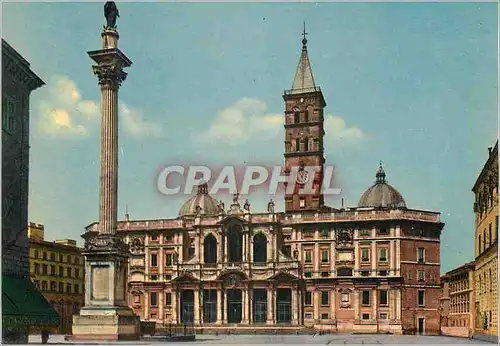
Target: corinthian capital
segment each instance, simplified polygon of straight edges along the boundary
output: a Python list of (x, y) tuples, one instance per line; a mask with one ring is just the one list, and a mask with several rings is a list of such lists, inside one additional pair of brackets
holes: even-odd
[(123, 71), (122, 67), (116, 63), (102, 63), (104, 64), (94, 65), (93, 68), (93, 73), (97, 76), (99, 85), (103, 86), (107, 86), (116, 89), (120, 87), (122, 82), (126, 79), (127, 73)]

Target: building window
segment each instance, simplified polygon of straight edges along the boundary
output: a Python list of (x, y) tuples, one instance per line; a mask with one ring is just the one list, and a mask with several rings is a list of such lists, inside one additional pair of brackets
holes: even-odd
[(305, 206), (305, 199), (303, 198), (301, 198), (299, 202), (299, 204), (300, 208), (304, 208)]
[(284, 245), (282, 251), (285, 256), (290, 257), (291, 257), (291, 246), (289, 245)]
[(47, 275), (47, 266), (48, 265), (44, 264), (42, 266), (42, 273), (43, 275)]
[(40, 290), (40, 281), (39, 280), (35, 280), (34, 283), (35, 287), (39, 290)]
[(305, 263), (311, 263), (312, 261), (312, 252), (310, 251), (305, 251)]
[(54, 276), (56, 271), (55, 269), (55, 265), (50, 265), (50, 275)]
[(387, 313), (380, 313), (380, 319), (383, 320), (387, 320)]
[(305, 278), (311, 278), (312, 276), (312, 272), (305, 272), (304, 275)]
[(56, 290), (57, 292), (57, 283), (55, 281), (51, 281), (50, 284), (50, 290), (55, 292)]
[(359, 235), (362, 236), (370, 236), (370, 230), (368, 229), (362, 229), (359, 231)]
[(294, 113), (294, 123), (300, 123), (300, 112), (297, 110), (295, 110)]
[(490, 222), (489, 227), (489, 245), (490, 247), (493, 241), (492, 238), (492, 225)]
[(64, 283), (59, 283), (59, 291), (60, 293), (64, 293)]
[(150, 295), (150, 306), (155, 307), (156, 307), (158, 302), (157, 301), (157, 292), (151, 292)]
[(80, 273), (78, 268), (76, 268), (75, 271), (75, 278), (80, 278)]
[(151, 275), (151, 280), (153, 281), (157, 281), (158, 280), (158, 276), (156, 275)]
[(366, 313), (363, 313), (362, 315), (362, 319), (365, 320), (369, 320), (370, 318), (370, 314)]
[(170, 235), (166, 235), (165, 238), (165, 240), (169, 242), (172, 241), (172, 235), (168, 234)]
[(167, 253), (166, 256), (165, 261), (165, 265), (168, 266), (172, 266), (172, 255), (171, 253)]
[(388, 304), (388, 291), (386, 290), (380, 290), (379, 293), (379, 304), (383, 306), (389, 305)]
[(171, 275), (165, 275), (165, 279), (167, 280), (171, 280)]
[(367, 248), (361, 248), (361, 258), (362, 262), (369, 262), (369, 249)]
[(385, 248), (380, 248), (379, 251), (379, 262), (387, 262), (387, 249)]
[(79, 288), (79, 284), (75, 284), (74, 288), (74, 292), (75, 294), (79, 294), (80, 292)]
[(321, 234), (322, 238), (326, 238), (326, 239), (330, 237), (330, 230), (326, 229), (323, 229), (321, 232)]
[(328, 263), (329, 261), (329, 251), (327, 250), (322, 250), (321, 255), (321, 262), (324, 263)]
[(171, 304), (172, 298), (171, 293), (166, 293), (165, 296), (165, 305), (167, 306), (171, 306)]
[(47, 291), (47, 281), (42, 281), (42, 291)]
[(59, 277), (63, 277), (64, 275), (64, 267), (60, 266), (59, 269)]
[(34, 258), (37, 259), (38, 259), (39, 254), (37, 249), (35, 249), (34, 252)]
[(306, 313), (304, 315), (306, 320), (307, 319), (312, 319), (313, 318), (313, 314), (311, 313)]
[(36, 275), (40, 274), (40, 267), (38, 263), (35, 263), (34, 268), (35, 274), (38, 274)]
[(388, 275), (388, 271), (386, 270), (381, 270), (383, 271), (379, 271), (379, 276), (386, 276)]
[(51, 253), (50, 256), (51, 261), (55, 261), (55, 254), (53, 253)]
[(425, 291), (421, 290), (419, 291), (418, 292), (418, 303), (419, 307), (424, 307), (425, 305)]
[(151, 254), (151, 266), (153, 267), (157, 267), (157, 254), (155, 253), (153, 254)]
[(322, 313), (321, 315), (321, 319), (324, 320), (328, 320), (329, 318), (329, 314), (327, 313)]
[(370, 304), (370, 291), (362, 291), (362, 305), (367, 306), (371, 305)]
[(70, 279), (72, 276), (72, 268), (68, 267), (67, 270), (67, 275)]
[(329, 274), (331, 273), (327, 272), (321, 272), (321, 277), (329, 277)]
[(425, 281), (425, 271), (423, 270), (418, 270), (418, 281)]
[(386, 228), (380, 228), (380, 230), (379, 228), (377, 232), (378, 234), (379, 235), (387, 235), (389, 234), (389, 230)]
[(66, 288), (66, 292), (68, 293), (72, 293), (72, 285), (71, 283), (67, 283)]
[(61, 253), (59, 256), (59, 262), (64, 263), (64, 257)]
[(155, 233), (151, 235), (151, 241), (157, 241), (158, 239), (158, 235)]
[(370, 276), (370, 272), (368, 271), (361, 271), (360, 274), (361, 272), (361, 276), (368, 277), (366, 276)]
[(322, 291), (321, 294), (321, 305), (324, 306), (328, 306), (329, 304), (329, 291)]
[(423, 248), (417, 248), (417, 261), (420, 262), (424, 262), (425, 260), (425, 249)]
[(352, 269), (350, 268), (341, 268), (337, 269), (337, 276), (342, 277), (348, 277), (352, 276)]
[(305, 305), (310, 306), (312, 305), (312, 292), (310, 291), (306, 291), (305, 298)]

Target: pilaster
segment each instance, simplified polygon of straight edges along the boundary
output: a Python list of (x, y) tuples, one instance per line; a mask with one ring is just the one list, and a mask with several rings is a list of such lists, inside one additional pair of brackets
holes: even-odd
[(216, 323), (219, 324), (223, 323), (222, 322), (222, 310), (224, 305), (222, 303), (222, 290), (219, 286), (217, 289), (217, 319)]

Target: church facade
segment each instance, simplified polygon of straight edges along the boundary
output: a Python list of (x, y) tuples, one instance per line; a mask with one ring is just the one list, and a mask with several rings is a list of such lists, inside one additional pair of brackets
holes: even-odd
[[(440, 272), (440, 236), (443, 226), (439, 213), (410, 209), (400, 193), (386, 182), (386, 172), (379, 166), (375, 182), (361, 197), (357, 207), (337, 209), (325, 206), (322, 191), (323, 172), (312, 178), (316, 193), (304, 196), (296, 190), (285, 196), (285, 212), (276, 212), (272, 199), (266, 211), (252, 211), (249, 202), (241, 203), (236, 195), (229, 208), (208, 194), (208, 184), (199, 185), (197, 194), (184, 203), (177, 218), (152, 220), (126, 220), (118, 223), (118, 233), (131, 248), (128, 279), (128, 303), (143, 321), (153, 321), (160, 325), (192, 323), (197, 329), (234, 331), (322, 329), (334, 332), (344, 331), (437, 334), (439, 330)], [(302, 52), (292, 88), (284, 93), (285, 111), (285, 170), (288, 174), (293, 167), (321, 166), (325, 163), (323, 143), (323, 110), (326, 105), (321, 89), (315, 85), (307, 50), (306, 38), (302, 42)], [(87, 226), (87, 236), (94, 234), (100, 226), (96, 223)]]

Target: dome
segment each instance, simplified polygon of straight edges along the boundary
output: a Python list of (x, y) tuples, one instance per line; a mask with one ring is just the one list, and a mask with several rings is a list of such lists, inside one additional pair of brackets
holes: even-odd
[(404, 199), (400, 193), (393, 187), (387, 183), (385, 179), (386, 175), (381, 164), (376, 174), (376, 180), (375, 184), (368, 189), (366, 191), (362, 196), (359, 202), (358, 207), (383, 207), (402, 208), (406, 208), (406, 203)]
[(192, 216), (197, 215), (197, 208), (199, 208), (199, 214), (204, 215), (217, 215), (219, 212), (219, 201), (212, 197), (208, 193), (208, 183), (203, 183), (198, 186), (198, 190), (196, 195), (192, 197), (184, 203), (179, 212), (179, 216)]

